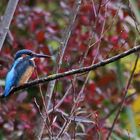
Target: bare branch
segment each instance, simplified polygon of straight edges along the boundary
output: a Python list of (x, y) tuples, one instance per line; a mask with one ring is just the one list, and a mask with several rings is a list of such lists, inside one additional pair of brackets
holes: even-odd
[(7, 34), (9, 30), (10, 25), (15, 11), (19, 0), (9, 0), (8, 5), (6, 9), (5, 13), (2, 19), (2, 22), (0, 24), (0, 51), (2, 47)]
[[(60, 59), (58, 64), (58, 68), (56, 72), (58, 73), (59, 70), (61, 66), (63, 58), (67, 45), (69, 39), (71, 35), (72, 31), (77, 15), (80, 8), (81, 2), (81, 0), (77, 0), (75, 3), (74, 7), (70, 16), (70, 23), (67, 29), (66, 30), (63, 41), (62, 42), (62, 50), (60, 55)], [(47, 110), (49, 110), (51, 102), (51, 100), (54, 88), (56, 81), (55, 79), (54, 81), (50, 83), (48, 92), (46, 93), (48, 93), (47, 96), (49, 97), (48, 101)]]
[(73, 69), (62, 73), (58, 73), (53, 75), (51, 75), (47, 77), (45, 77), (32, 81), (20, 86), (16, 87), (12, 89), (10, 94), (16, 91), (23, 89), (28, 88), (32, 86), (39, 85), (37, 84), (43, 83), (57, 79), (58, 79), (68, 76), (76, 74), (78, 74), (86, 72), (93, 70), (95, 70), (100, 67), (104, 66), (108, 64), (116, 61), (129, 55), (139, 51), (140, 49), (140, 45), (136, 46), (135, 47), (124, 52), (114, 56), (110, 58), (104, 60), (98, 63), (85, 67), (84, 67), (77, 69)]
[[(68, 42), (69, 39), (71, 35), (72, 31), (72, 30), (74, 26), (75, 21), (80, 8), (81, 2), (81, 0), (76, 0), (75, 5), (74, 3), (74, 7), (71, 13), (69, 21), (70, 21), (70, 23), (64, 35), (64, 37), (62, 41), (62, 48), (59, 61), (58, 63), (58, 67), (56, 71), (57, 74), (61, 66), (63, 58)], [(54, 89), (56, 82), (56, 80), (52, 81), (49, 83), (45, 99), (49, 101), (48, 102), (46, 110), (47, 111), (49, 110), (51, 105), (51, 101)], [(41, 138), (44, 128), (44, 123), (40, 123), (42, 124), (38, 127), (40, 127), (38, 132), (40, 132), (36, 135), (40, 135), (39, 137)], [(47, 119), (47, 116), (46, 117)]]

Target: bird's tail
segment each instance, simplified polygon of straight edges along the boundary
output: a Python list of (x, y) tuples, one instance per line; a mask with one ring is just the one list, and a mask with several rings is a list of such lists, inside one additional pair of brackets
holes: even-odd
[(6, 84), (4, 92), (1, 97), (3, 98), (7, 96), (9, 96), (11, 89), (12, 89), (11, 86), (7, 86)]

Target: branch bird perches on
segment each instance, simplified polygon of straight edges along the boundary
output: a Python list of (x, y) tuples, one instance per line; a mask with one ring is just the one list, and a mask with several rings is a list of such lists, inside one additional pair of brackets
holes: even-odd
[(140, 49), (140, 45), (134, 47), (133, 48), (128, 50), (124, 52), (114, 56), (110, 58), (104, 60), (98, 63), (85, 67), (80, 68), (78, 69), (74, 69), (61, 73), (54, 74), (49, 76), (45, 77), (32, 81), (20, 86), (16, 87), (11, 90), (11, 94), (12, 93), (19, 90), (27, 88), (33, 86), (43, 83), (51, 81), (57, 79), (72, 75), (76, 74), (80, 74), (86, 72), (97, 69), (98, 68), (108, 64), (116, 61), (129, 55), (139, 51)]

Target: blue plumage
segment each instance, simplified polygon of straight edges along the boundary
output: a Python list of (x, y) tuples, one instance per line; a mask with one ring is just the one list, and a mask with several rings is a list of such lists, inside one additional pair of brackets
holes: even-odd
[(34, 70), (35, 64), (34, 66), (34, 61), (32, 59), (36, 57), (40, 58), (41, 57), (50, 58), (50, 56), (41, 54), (37, 54), (31, 51), (31, 50), (23, 49), (25, 50), (21, 50), (16, 53), (15, 57), (14, 62), (6, 77), (5, 90), (3, 95), (1, 96), (5, 97), (9, 95), (11, 90), (12, 90), (12, 88), (20, 85), (23, 84), (28, 81), (28, 80), (32, 74), (32, 73)]
[(6, 80), (5, 86), (5, 90), (3, 95), (4, 97), (8, 96), (9, 93), (12, 88), (13, 87), (16, 80), (16, 76), (15, 75), (17, 74), (14, 74), (15, 72), (16, 71), (12, 68), (7, 75)]
[(27, 58), (18, 58), (13, 65), (8, 73), (6, 77), (5, 90), (3, 96), (6, 96), (4, 97), (8, 96), (12, 88), (18, 86), (19, 84), (20, 79), (21, 79), (24, 74), (28, 69), (30, 67), (34, 67), (34, 62), (33, 64), (32, 60), (29, 59), (32, 57), (28, 56)]

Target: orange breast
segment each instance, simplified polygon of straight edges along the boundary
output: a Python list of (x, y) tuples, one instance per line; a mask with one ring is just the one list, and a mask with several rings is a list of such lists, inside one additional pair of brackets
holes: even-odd
[(35, 67), (32, 66), (28, 67), (28, 68), (23, 74), (21, 77), (21, 79), (19, 81), (19, 85), (21, 85), (27, 82), (31, 76), (34, 70), (34, 68)]

